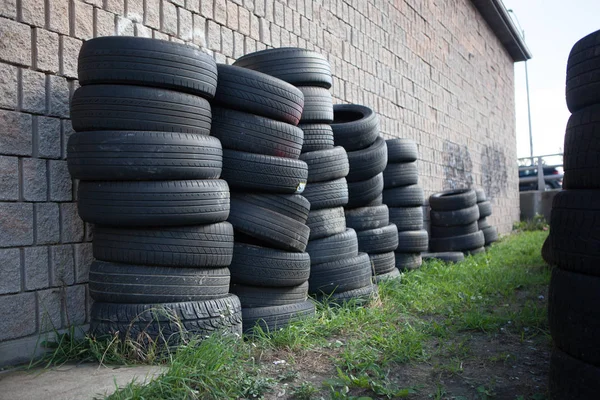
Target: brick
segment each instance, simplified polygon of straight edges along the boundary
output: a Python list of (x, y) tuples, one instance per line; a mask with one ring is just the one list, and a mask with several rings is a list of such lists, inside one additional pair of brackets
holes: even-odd
[(74, 128), (73, 130), (71, 120), (61, 120), (62, 126), (62, 136), (63, 134), (62, 143), (63, 147), (62, 150), (62, 159), (66, 159), (67, 155), (67, 151), (68, 141), (71, 135), (75, 133)]
[(61, 36), (62, 42), (63, 55), (61, 59), (61, 69), (60, 73), (64, 76), (68, 78), (77, 78), (78, 76), (77, 65), (78, 67), (78, 55), (80, 50), (83, 43), (82, 41), (77, 39), (66, 36)]
[(46, 75), (42, 72), (24, 69), (22, 72), (22, 105), (21, 107), (23, 111), (39, 114), (45, 113), (46, 109)]
[(185, 8), (193, 13), (199, 14), (200, 12), (200, 3), (204, 1), (205, 0), (186, 0), (185, 3)]
[(260, 17), (264, 17), (265, 15), (265, 4), (264, 0), (256, 0), (254, 3), (254, 14)]
[(60, 160), (50, 160), (49, 163), (50, 176), (49, 180), (50, 190), (50, 201), (72, 201), (72, 181), (68, 171), (67, 162)]
[(69, 84), (66, 78), (58, 76), (49, 76), (50, 83), (49, 86), (50, 93), (49, 100), (49, 115), (68, 118), (70, 113), (69, 105), (70, 95), (70, 91)]
[(133, 21), (129, 20), (129, 19), (118, 16), (116, 18), (116, 27), (117, 35), (120, 36), (135, 36), (134, 29), (134, 25)]
[(36, 315), (36, 303), (35, 292), (3, 296), (0, 296), (0, 313), (3, 317), (2, 324), (0, 324), (0, 341), (18, 338), (33, 334), (36, 330), (36, 318), (32, 317)]
[(8, 64), (0, 63), (0, 107), (5, 108), (15, 109), (17, 106), (18, 95), (17, 97), (18, 89), (17, 79), (18, 75), (18, 68)]
[(152, 38), (152, 30), (149, 28), (145, 26), (138, 23), (136, 23), (135, 26), (135, 36), (140, 37)]
[(60, 329), (62, 326), (62, 315), (61, 311), (63, 300), (62, 301), (64, 289), (59, 288), (54, 288), (52, 289), (43, 290), (37, 292), (38, 300), (39, 330), (41, 332), (46, 332)]
[(27, 201), (47, 201), (47, 194), (48, 190), (47, 181), (47, 168), (45, 160), (34, 158), (25, 158), (22, 160), (23, 178), (23, 198)]
[(94, 261), (92, 243), (80, 243), (74, 245), (75, 251), (75, 279), (76, 283), (87, 283), (89, 279), (89, 272), (91, 263)]
[(38, 0), (21, 0), (21, 7), (22, 21), (28, 24), (39, 27), (45, 27), (45, 2)]
[(186, 44), (184, 43), (186, 42), (174, 36), (170, 36), (169, 39), (170, 43), (171, 42), (182, 44)]
[(221, 31), (219, 25), (212, 21), (208, 21), (207, 25), (208, 27), (207, 47), (211, 50), (220, 51), (221, 49)]
[(127, 0), (127, 11), (126, 15), (128, 19), (138, 23), (143, 23), (144, 13), (144, 0)]
[(49, 14), (49, 18), (48, 29), (55, 32), (68, 35), (69, 33), (69, 0), (52, 0), (47, 2), (49, 8), (46, 13)]
[(24, 246), (33, 244), (33, 205), (29, 203), (0, 203), (0, 247), (7, 247)]
[(0, 249), (0, 294), (17, 293), (21, 290), (21, 270), (20, 253), (19, 249), (13, 249)]
[(285, 20), (284, 11), (284, 6), (283, 4), (279, 2), (275, 2), (274, 7), (274, 19), (273, 19), (275, 24), (281, 27), (284, 27)]
[(220, 64), (224, 64), (227, 63), (227, 57), (222, 54), (223, 53), (215, 52), (214, 55), (215, 61)]
[(251, 53), (256, 51), (256, 41), (253, 39), (249, 37), (245, 37), (244, 49), (246, 54)]
[(177, 35), (178, 31), (177, 30), (178, 17), (177, 12), (177, 7), (173, 4), (164, 0), (162, 2), (162, 6), (161, 31), (170, 35)]
[(225, 0), (215, 0), (214, 3), (214, 20), (218, 23), (224, 25), (227, 23), (227, 1)]
[(78, 214), (77, 203), (60, 203), (61, 227), (61, 243), (68, 243), (81, 242), (84, 237), (84, 224)]
[(43, 158), (49, 158), (60, 159), (62, 151), (61, 146), (61, 119), (41, 116), (40, 116), (36, 118), (37, 120), (37, 133), (38, 157)]
[(214, 5), (213, 1), (207, 0), (202, 0), (200, 1), (200, 5), (201, 11), (200, 9), (200, 14), (207, 19), (213, 19), (214, 13)]
[(91, 5), (84, 3), (81, 1), (74, 1), (73, 3), (74, 19), (72, 36), (79, 39), (88, 40), (94, 37), (94, 26), (93, 22), (94, 20), (94, 9)]
[(169, 41), (169, 35), (162, 33), (158, 31), (153, 31), (153, 35), (154, 39), (157, 39), (162, 40)]
[(118, 15), (123, 15), (124, 13), (124, 0), (105, 0), (105, 10)]
[(94, 225), (90, 223), (85, 223), (85, 235), (84, 240), (89, 242), (93, 240), (93, 237)]
[(274, 6), (274, 1), (272, 0), (265, 0), (265, 18), (270, 22), (274, 21), (273, 20), (273, 18), (274, 10), (273, 12)]
[(35, 290), (49, 287), (49, 264), (48, 247), (42, 246), (37, 247), (28, 247), (24, 248), (24, 254), (25, 290)]
[(4, 200), (15, 201), (19, 199), (19, 177), (18, 158), (9, 156), (0, 156), (0, 200)]
[(270, 22), (263, 18), (261, 18), (260, 21), (260, 41), (266, 45), (270, 45), (271, 44), (270, 23)]
[(183, 8), (178, 8), (178, 16), (179, 14), (178, 22), (179, 20), (178, 27), (178, 37), (185, 41), (191, 41), (193, 38), (193, 25), (192, 12), (188, 11)]
[(229, 3), (231, 2), (227, 3), (227, 27), (233, 30), (238, 30), (239, 24), (238, 13), (238, 9), (239, 7), (234, 3)]
[(115, 15), (109, 12), (96, 8), (94, 10), (94, 37), (115, 36)]
[(58, 203), (38, 203), (34, 205), (35, 215), (36, 244), (57, 244), (60, 240), (60, 230), (59, 207)]
[(244, 35), (246, 36), (250, 34), (250, 13), (247, 9), (240, 7), (238, 10), (239, 28), (239, 32)]
[(193, 14), (193, 24), (194, 28), (192, 42), (202, 47), (206, 47), (206, 19), (198, 14)]
[(233, 55), (233, 31), (230, 29), (223, 27), (221, 27), (221, 44), (222, 48), (221, 51), (225, 56), (232, 57)]
[(70, 285), (74, 283), (74, 253), (72, 245), (61, 245), (59, 246), (52, 246), (50, 247), (52, 269), (51, 274), (51, 286), (57, 286)]
[[(254, 12), (255, 6), (254, 4), (255, 0), (243, 0), (243, 2), (244, 8), (245, 8), (251, 12)], [(258, 0), (261, 1), (263, 0)]]
[(99, 8), (103, 7), (103, 4), (104, 0), (82, 0), (86, 3), (94, 6)]
[(250, 37), (256, 41), (260, 40), (260, 25), (259, 18), (254, 15), (250, 14)]
[(146, 5), (144, 17), (144, 25), (148, 26), (155, 29), (160, 29), (160, 0), (146, 0)]
[(32, 119), (31, 115), (10, 111), (0, 110), (0, 154), (9, 155), (23, 155), (30, 156), (32, 153)]
[(272, 36), (271, 44), (274, 48), (281, 47), (281, 29), (278, 25), (271, 24), (271, 38)]
[(185, 0), (167, 0), (179, 7), (184, 7), (185, 5)]
[(0, 61), (4, 61), (25, 66), (30, 66), (32, 61), (31, 38), (31, 28), (27, 25), (23, 24), (4, 18), (0, 18), (0, 42)]
[(234, 47), (233, 54), (233, 58), (237, 59), (238, 58), (244, 55), (244, 36), (241, 34), (237, 32), (233, 32), (233, 39), (234, 39), (233, 43)]
[(66, 288), (66, 298), (63, 319), (65, 327), (75, 326), (84, 324), (86, 320), (86, 285), (76, 285), (74, 286), (70, 286)]
[(16, 19), (17, 15), (17, 1), (15, 0), (0, 0), (0, 16), (5, 17), (12, 19)]

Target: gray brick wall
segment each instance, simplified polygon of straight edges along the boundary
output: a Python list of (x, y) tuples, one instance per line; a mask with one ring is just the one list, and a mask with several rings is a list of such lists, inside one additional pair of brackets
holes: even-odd
[(66, 164), (66, 141), (73, 131), (69, 119), (69, 98), (77, 86), (76, 57), (83, 40), (106, 35), (133, 35), (166, 39), (205, 48), (220, 62), (231, 62), (240, 55), (273, 46), (300, 46), (323, 53), (330, 61), (334, 76), (333, 94), (336, 102), (353, 102), (367, 105), (379, 112), (384, 137), (409, 137), (419, 144), (421, 182), (427, 193), (466, 184), (486, 187), (495, 207), (492, 221), (504, 234), (519, 217), (514, 110), (513, 65), (509, 56), (469, 0), (443, 0), (432, 2), (409, 0), (89, 0), (24, 0), (0, 2), (0, 319), (0, 364), (8, 362), (11, 343), (33, 343), (32, 338), (49, 330), (86, 322), (89, 303), (86, 284), (91, 256), (91, 228), (76, 216), (76, 183), (70, 180)]

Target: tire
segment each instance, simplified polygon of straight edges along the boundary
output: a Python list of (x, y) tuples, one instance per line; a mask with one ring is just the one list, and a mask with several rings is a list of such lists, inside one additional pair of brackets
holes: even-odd
[(401, 272), (396, 268), (391, 271), (387, 273), (378, 275), (374, 277), (374, 280), (376, 284), (378, 284), (384, 281), (391, 280), (400, 280), (402, 276)]
[(482, 201), (484, 202), (477, 203), (478, 209), (479, 207), (480, 218), (484, 218), (492, 215), (492, 210), (491, 203), (488, 201)]
[(233, 294), (225, 297), (211, 300), (154, 304), (126, 304), (94, 302), (90, 314), (90, 332), (96, 336), (113, 336), (118, 333), (122, 340), (129, 338), (138, 341), (144, 341), (149, 339), (154, 342), (163, 340), (170, 344), (177, 344), (188, 333), (197, 337), (204, 337), (214, 333), (241, 334), (241, 327), (242, 317), (239, 299)]
[(329, 124), (301, 124), (297, 126), (302, 129), (304, 134), (304, 141), (303, 143), (302, 152), (309, 152), (334, 148), (334, 141), (333, 132)]
[(388, 164), (383, 173), (385, 190), (397, 187), (402, 187), (419, 183), (418, 182), (418, 170), (416, 162), (411, 163), (393, 164)]
[(314, 264), (311, 267), (311, 274), (309, 280), (309, 293), (313, 294), (324, 295), (361, 288), (371, 284), (371, 267), (368, 255), (360, 252), (357, 256), (349, 258), (339, 259), (328, 263)]
[(432, 210), (439, 211), (451, 211), (463, 209), (471, 207), (477, 204), (477, 196), (475, 190), (469, 189), (457, 189), (453, 190), (449, 190), (433, 194), (429, 199), (429, 203)]
[(370, 301), (378, 296), (378, 286), (375, 284), (370, 284), (364, 287), (341, 292), (334, 292), (334, 294), (317, 296), (317, 299), (321, 301), (325, 301), (329, 304), (333, 304), (342, 305), (346, 303), (352, 302), (356, 304), (362, 304)]
[(231, 198), (231, 206), (230, 215), (228, 220), (233, 226), (235, 230), (267, 243), (272, 246), (283, 250), (301, 252), (305, 251), (309, 236), (309, 228), (303, 223), (276, 212), (252, 203), (242, 198)]
[(222, 178), (226, 180), (232, 189), (251, 191), (261, 191), (275, 193), (302, 193), (306, 185), (308, 174), (308, 167), (304, 161), (281, 157), (263, 155), (231, 150), (223, 150), (223, 165)]
[(218, 85), (214, 99), (215, 104), (236, 110), (259, 115), (298, 126), (302, 113), (304, 101), (302, 92), (290, 84), (265, 74), (240, 67), (222, 64), (218, 64)]
[(225, 267), (212, 269), (194, 268), (177, 268), (122, 264), (99, 261), (93, 261), (90, 268), (89, 279), (89, 289), (90, 295), (95, 301), (115, 303), (134, 303), (151, 304), (205, 300), (224, 297), (229, 293), (230, 277), (229, 269)]
[(372, 145), (364, 149), (350, 152), (348, 152), (348, 158), (350, 169), (346, 178), (348, 182), (353, 182), (367, 180), (384, 171), (387, 164), (387, 151), (385, 139), (378, 137)]
[(573, 47), (570, 53), (567, 66), (566, 97), (567, 105), (570, 111), (574, 113), (590, 105), (600, 103), (600, 95), (598, 94), (600, 90), (600, 58), (598, 54), (600, 47), (599, 41), (600, 33), (597, 31), (579, 40)]
[(569, 119), (565, 135), (564, 148), (564, 172), (563, 187), (567, 189), (600, 189), (600, 105), (593, 105), (573, 113)]
[(454, 263), (463, 261), (465, 257), (462, 252), (437, 252), (435, 253), (422, 253), (421, 255), (423, 260), (437, 260), (442, 261), (448, 263)]
[(304, 161), (308, 167), (308, 182), (324, 182), (346, 177), (349, 171), (348, 157), (345, 150), (341, 147), (337, 146), (333, 148), (303, 153), (300, 157), (300, 160)]
[(308, 281), (299, 285), (288, 287), (266, 287), (250, 286), (235, 284), (231, 286), (231, 293), (235, 294), (239, 298), (243, 308), (267, 307), (276, 306), (280, 306), (298, 303), (306, 301), (308, 296)]
[(483, 245), (482, 247), (477, 248), (463, 251), (464, 255), (467, 256), (474, 256), (480, 254), (484, 254), (486, 253), (486, 249)]
[(467, 251), (479, 248), (485, 246), (485, 238), (482, 231), (477, 231), (477, 232), (464, 235), (442, 238), (431, 238), (429, 243), (430, 249), (434, 252), (463, 251)]
[(83, 180), (105, 180), (118, 181), (192, 179), (216, 179), (220, 177), (222, 166), (222, 150), (220, 141), (212, 136), (178, 133), (137, 131), (97, 131), (75, 133), (68, 138), (67, 153), (68, 168), (72, 178)]
[(395, 253), (392, 251), (389, 252), (376, 254), (369, 254), (373, 275), (379, 275), (387, 273), (391, 271), (396, 268)]
[(310, 204), (304, 196), (300, 195), (260, 193), (254, 193), (236, 192), (231, 195), (232, 198), (239, 199), (244, 202), (276, 212), (303, 224), (306, 224), (309, 214)]
[(556, 346), (571, 356), (590, 364), (600, 366), (600, 345), (597, 339), (597, 333), (600, 328), (600, 309), (596, 306), (600, 300), (600, 278), (588, 275), (563, 270), (555, 267), (552, 272), (548, 302), (548, 318), (551, 335)]
[(315, 304), (311, 301), (303, 301), (305, 302), (278, 306), (251, 308), (242, 308), (243, 327), (244, 333), (249, 334), (253, 332), (255, 326), (258, 325), (263, 331), (270, 332), (283, 328), (291, 323), (302, 319), (309, 318), (315, 315)]
[(70, 114), (73, 128), (76, 132), (89, 131), (111, 131), (120, 130), (173, 132), (209, 135), (211, 127), (211, 108), (207, 100), (194, 95), (156, 88), (124, 85), (91, 85), (78, 88), (73, 95), (71, 102)]
[[(395, 253), (418, 253), (422, 252), (427, 251), (429, 238), (426, 230), (421, 230), (419, 231), (408, 231), (398, 232), (398, 246)], [(398, 256), (397, 261), (398, 263)]]
[(393, 207), (389, 208), (389, 219), (391, 223), (395, 224), (399, 232), (404, 231), (408, 231), (423, 230), (423, 209), (420, 205), (416, 207)]
[(333, 262), (337, 260), (356, 257), (358, 254), (358, 244), (356, 232), (352, 229), (346, 229), (345, 232), (320, 239), (312, 240), (307, 245), (306, 251), (310, 256), (311, 265)]
[(230, 266), (231, 276), (232, 283), (245, 285), (277, 287), (297, 286), (308, 280), (310, 272), (310, 257), (308, 253), (290, 252), (269, 248), (240, 243), (236, 241), (233, 252), (233, 259)]
[(221, 267), (228, 266), (231, 262), (233, 251), (233, 228), (227, 221), (213, 224), (182, 227), (148, 228), (143, 229), (123, 228), (112, 228), (98, 225), (94, 226), (93, 256), (99, 260), (130, 264), (136, 264), (175, 267)]
[(241, 57), (236, 60), (233, 65), (242, 67), (262, 72), (280, 79), (289, 83), (295, 86), (317, 86), (329, 89), (332, 85), (332, 78), (330, 65), (326, 58), (318, 53), (298, 48), (284, 47), (259, 51), (248, 54)]
[(398, 246), (398, 232), (396, 227), (394, 224), (390, 224), (382, 228), (378, 228), (367, 230), (357, 232), (357, 236), (359, 249), (359, 252), (372, 253), (376, 254), (379, 253), (393, 252)]
[(390, 139), (386, 140), (387, 147), (388, 153), (388, 163), (402, 163), (415, 162), (418, 158), (418, 152), (416, 142), (410, 139), (399, 138), (397, 139)]
[(476, 195), (477, 203), (479, 203), (483, 202), (487, 200), (486, 195), (484, 189), (480, 188), (476, 188), (475, 191)]
[(464, 235), (474, 233), (480, 230), (477, 222), (474, 222), (466, 225), (448, 226), (437, 226), (432, 224), (430, 228), (431, 238), (445, 238)]
[(481, 230), (485, 228), (487, 228), (491, 226), (485, 217), (484, 218), (480, 218), (477, 222), (478, 226), (478, 229)]
[(375, 200), (370, 201), (367, 203), (362, 206), (364, 207), (372, 207), (379, 206), (383, 205), (383, 198), (382, 194), (379, 194), (378, 196), (373, 199)]
[(312, 211), (327, 208), (332, 208), (344, 206), (348, 203), (348, 186), (345, 177), (331, 181), (325, 182), (317, 182), (308, 184), (302, 195), (310, 202)]
[(334, 107), (334, 121), (331, 125), (333, 131), (335, 144), (344, 147), (348, 152), (363, 149), (373, 144), (379, 135), (379, 127), (380, 123), (377, 114), (369, 108), (361, 105), (351, 104), (336, 104)]
[(383, 190), (383, 201), (390, 209), (396, 207), (411, 207), (422, 206), (425, 200), (423, 189), (418, 185), (410, 185), (406, 186)]
[(372, 229), (381, 228), (389, 225), (390, 221), (389, 216), (389, 211), (387, 205), (382, 205), (378, 206), (369, 206), (345, 210), (345, 215), (346, 225), (356, 231), (362, 231)]
[(421, 267), (422, 263), (421, 253), (401, 253), (397, 252), (395, 255), (395, 267), (400, 271), (406, 271), (415, 270)]
[(550, 360), (549, 381), (549, 400), (587, 400), (596, 398), (598, 393), (598, 382), (600, 382), (600, 368), (572, 357), (558, 348), (554, 346)]
[(369, 206), (373, 205), (372, 202), (377, 201), (382, 192), (384, 187), (383, 178), (383, 174), (381, 173), (365, 181), (351, 182), (348, 183), (348, 199), (347, 208), (353, 208)]
[(333, 120), (333, 104), (332, 95), (327, 88), (303, 86), (305, 87), (297, 87), (304, 94), (304, 106), (301, 119), (301, 123), (331, 123)]
[(432, 209), (430, 213), (431, 224), (444, 227), (463, 225), (467, 225), (477, 221), (479, 218), (479, 209), (477, 205), (472, 206), (467, 208), (450, 211), (437, 211)]
[(150, 181), (146, 182), (112, 181), (80, 181), (78, 191), (78, 208), (79, 216), (86, 222), (110, 226), (139, 227), (162, 226), (177, 226), (207, 224), (225, 221), (229, 214), (230, 204), (228, 184), (223, 180), (188, 180), (186, 181)]
[(78, 78), (82, 86), (95, 84), (120, 84), (159, 87), (194, 94), (210, 99), (214, 96), (217, 84), (217, 66), (213, 57), (200, 50), (183, 44), (146, 38), (134, 37), (113, 36), (96, 38), (84, 42), (79, 53), (78, 62)]
[(302, 149), (304, 134), (301, 129), (290, 124), (278, 121), (260, 116), (219, 107), (213, 107), (213, 114), (211, 134), (221, 141), (223, 148), (234, 150), (279, 157), (298, 159)]
[(498, 235), (497, 228), (495, 227), (490, 227), (480, 230), (483, 232), (485, 240), (485, 244), (486, 246), (497, 241), (498, 241)]
[(346, 228), (346, 221), (343, 207), (335, 207), (337, 208), (324, 209), (312, 211), (309, 213), (309, 217), (306, 223), (310, 230), (309, 240), (313, 240), (322, 238), (345, 232)]

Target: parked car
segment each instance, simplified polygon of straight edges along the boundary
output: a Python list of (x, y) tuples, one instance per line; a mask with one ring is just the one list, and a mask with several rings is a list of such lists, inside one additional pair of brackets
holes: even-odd
[[(537, 173), (537, 167), (533, 167), (530, 169), (519, 169), (519, 191), (525, 191), (538, 190)], [(562, 189), (562, 176), (563, 174), (558, 167), (548, 166), (543, 168), (545, 186), (545, 190)], [(556, 175), (560, 175), (560, 179), (550, 179), (553, 178), (557, 178)]]

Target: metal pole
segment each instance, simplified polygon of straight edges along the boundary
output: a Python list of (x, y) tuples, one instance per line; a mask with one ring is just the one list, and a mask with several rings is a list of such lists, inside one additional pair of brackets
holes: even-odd
[(538, 161), (537, 166), (538, 166), (537, 170), (538, 186), (538, 191), (546, 191), (545, 184), (542, 157), (538, 157)]
[[(526, 82), (527, 104), (528, 115), (529, 135), (530, 153), (530, 157), (533, 157), (533, 146), (532, 125), (531, 119), (530, 102), (530, 95), (528, 77), (528, 73), (527, 60), (524, 61), (525, 66)], [(523, 38), (524, 36), (524, 30), (523, 32)]]

